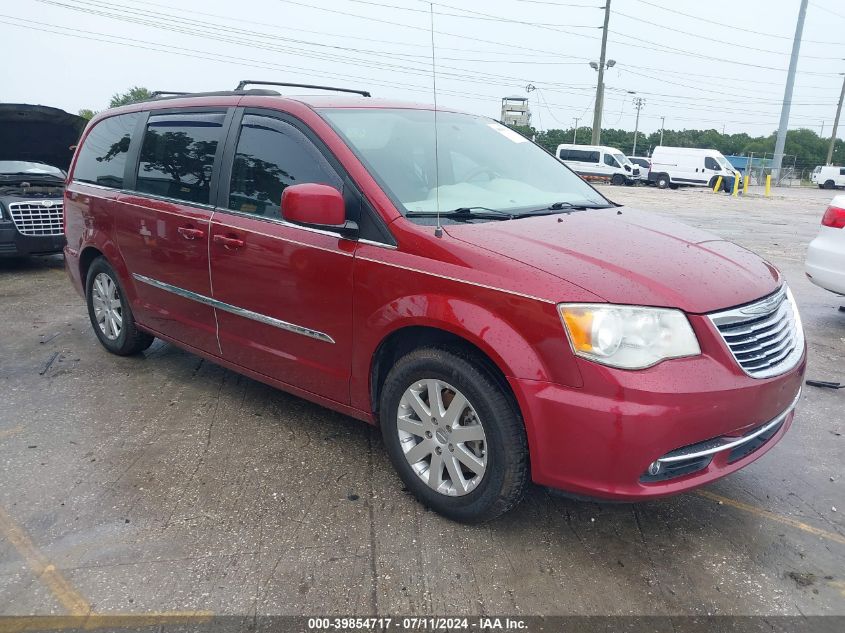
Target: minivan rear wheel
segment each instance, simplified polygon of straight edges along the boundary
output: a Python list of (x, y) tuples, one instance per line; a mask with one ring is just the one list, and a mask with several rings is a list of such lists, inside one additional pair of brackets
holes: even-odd
[(138, 353), (148, 348), (154, 340), (153, 336), (139, 330), (136, 325), (124, 291), (114, 270), (105, 258), (99, 257), (90, 265), (86, 279), (86, 298), (89, 315), (94, 331), (100, 342), (109, 352), (119, 355), (130, 355)]
[(458, 350), (425, 348), (414, 351), (397, 361), (385, 380), (380, 399), (380, 424), (388, 455), (405, 485), (423, 504), (454, 520), (475, 523), (494, 519), (517, 505), (522, 498), (528, 484), (528, 447), (522, 420), (512, 401), (481, 363)]

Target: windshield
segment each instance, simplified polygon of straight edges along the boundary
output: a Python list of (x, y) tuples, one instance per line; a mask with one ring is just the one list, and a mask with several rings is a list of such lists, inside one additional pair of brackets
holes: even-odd
[(614, 153), (613, 156), (616, 159), (620, 166), (623, 166), (627, 164), (630, 165), (632, 164), (630, 160), (624, 155), (620, 153)]
[(715, 159), (720, 166), (725, 169), (733, 171), (733, 167), (722, 154), (716, 154)]
[(544, 208), (556, 203), (574, 203), (605, 206), (610, 205), (605, 199), (555, 158), (511, 129), (484, 117), (446, 112), (437, 112), (437, 154), (435, 158), (434, 112), (430, 110), (400, 109), (324, 109), (322, 114), (345, 140), (399, 207), (400, 212), (430, 213), (467, 208), (483, 208), (489, 211), (514, 211)]
[(12, 160), (10, 161), (0, 161), (0, 175), (12, 175), (23, 174), (35, 176), (55, 176), (63, 179), (65, 175), (63, 171), (46, 163), (26, 161), (20, 161)]

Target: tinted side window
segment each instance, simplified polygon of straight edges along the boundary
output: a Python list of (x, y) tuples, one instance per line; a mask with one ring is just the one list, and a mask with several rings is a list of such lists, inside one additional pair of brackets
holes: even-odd
[(718, 163), (714, 158), (710, 157), (705, 157), (705, 168), (712, 170), (720, 170), (720, 167)]
[(136, 189), (141, 192), (197, 203), (208, 204), (210, 199), (210, 183), (216, 151), (222, 135), (223, 113), (203, 114), (178, 114), (150, 115), (142, 144)]
[(572, 160), (570, 158), (572, 151), (567, 149), (561, 149), (559, 152), (559, 158), (564, 161), (568, 160)]
[(142, 113), (132, 113), (107, 118), (96, 124), (84, 141), (79, 153), (73, 175), (74, 180), (118, 189), (123, 187), (124, 170), (132, 135)]
[(586, 153), (585, 162), (598, 163), (600, 160), (600, 151), (590, 151)]
[(278, 218), (283, 190), (289, 185), (307, 183), (327, 184), (342, 191), (342, 182), (322, 155), (301, 132), (288, 124), (273, 118), (249, 114), (244, 116), (233, 162), (228, 207), (233, 210)]
[(620, 167), (619, 163), (615, 159), (611, 154), (605, 154), (603, 160), (606, 165), (616, 168)]
[(845, 168), (841, 168), (840, 171), (840, 175), (845, 175)]

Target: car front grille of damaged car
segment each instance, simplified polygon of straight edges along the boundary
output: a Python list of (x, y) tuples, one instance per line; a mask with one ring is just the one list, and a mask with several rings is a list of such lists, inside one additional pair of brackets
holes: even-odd
[(14, 202), (8, 204), (10, 215), (19, 233), (28, 236), (58, 236), (63, 234), (63, 212), (62, 199), (56, 200), (39, 200), (28, 202)]

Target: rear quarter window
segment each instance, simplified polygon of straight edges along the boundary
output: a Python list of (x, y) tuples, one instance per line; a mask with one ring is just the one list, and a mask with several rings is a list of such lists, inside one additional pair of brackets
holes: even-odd
[(221, 141), (225, 113), (210, 113), (162, 114), (149, 117), (141, 149), (136, 187), (137, 191), (188, 202), (206, 204), (210, 203), (210, 186), (213, 168), (219, 145)]
[(120, 189), (124, 184), (124, 170), (133, 133), (142, 113), (131, 113), (107, 118), (98, 122), (85, 138), (79, 151), (73, 175), (75, 181)]

